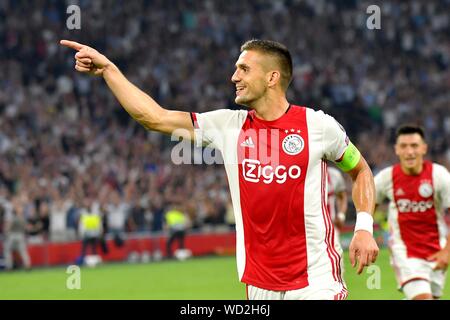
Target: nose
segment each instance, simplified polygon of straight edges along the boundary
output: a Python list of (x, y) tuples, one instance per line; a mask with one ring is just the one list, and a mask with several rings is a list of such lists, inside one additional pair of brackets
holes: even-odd
[(406, 149), (406, 154), (409, 156), (413, 155), (415, 151), (416, 150), (412, 147), (408, 146)]
[(240, 81), (240, 78), (238, 74), (238, 70), (236, 70), (233, 74), (231, 78), (231, 81), (234, 83), (236, 83)]

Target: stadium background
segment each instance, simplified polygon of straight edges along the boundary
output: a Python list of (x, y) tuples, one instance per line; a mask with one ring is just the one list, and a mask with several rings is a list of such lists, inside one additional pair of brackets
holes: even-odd
[[(367, 159), (374, 173), (396, 161), (392, 148), (394, 127), (407, 121), (425, 126), (429, 148), (429, 158), (450, 168), (450, 90), (450, 24), (449, 17), (450, 1), (294, 1), (117, 1), (24, 1), (0, 0), (0, 200), (0, 225), (8, 204), (14, 196), (21, 196), (32, 229), (27, 236), (37, 266), (50, 265), (49, 245), (61, 246), (55, 258), (57, 264), (72, 262), (72, 256), (60, 256), (66, 245), (73, 245), (72, 255), (80, 250), (76, 231), (79, 209), (87, 196), (105, 205), (118, 200), (129, 208), (121, 217), (128, 239), (111, 260), (136, 261), (136, 253), (149, 253), (150, 261), (155, 244), (164, 250), (163, 214), (169, 206), (181, 204), (193, 223), (191, 235), (224, 236), (224, 240), (211, 247), (192, 250), (200, 254), (229, 254), (233, 245), (227, 237), (233, 231), (226, 177), (220, 165), (174, 165), (169, 158), (174, 144), (169, 137), (145, 131), (124, 112), (101, 80), (78, 74), (73, 69), (73, 53), (58, 46), (59, 40), (65, 38), (88, 44), (103, 52), (116, 63), (131, 81), (155, 98), (161, 105), (180, 110), (201, 112), (221, 108), (239, 108), (234, 103), (234, 88), (230, 81), (240, 44), (251, 38), (267, 38), (282, 42), (292, 51), (294, 62), (294, 80), (289, 89), (289, 101), (326, 111), (338, 120)], [(31, 277), (41, 277), (34, 271), (30, 273), (0, 273), (0, 285), (5, 298), (14, 296), (15, 284), (26, 281), (15, 297), (26, 298), (44, 284), (37, 282), (33, 289)], [(198, 261), (202, 264), (208, 262), (226, 282), (237, 283), (232, 257)], [(81, 11), (81, 30), (68, 30), (66, 9), (69, 4), (79, 4)], [(381, 30), (368, 30), (366, 7), (375, 3), (381, 7)], [(385, 251), (383, 278), (391, 279), (385, 298), (398, 298)], [(191, 273), (187, 261), (176, 266), (166, 279), (179, 275), (188, 278)], [(54, 217), (62, 212), (54, 207), (58, 201), (65, 203), (64, 226), (56, 225)], [(134, 265), (106, 265), (91, 272), (111, 269), (124, 270)], [(145, 239), (137, 249), (127, 247), (130, 239)], [(242, 288), (236, 283), (237, 294), (224, 297), (244, 299)], [(350, 205), (347, 224), (350, 231), (355, 209)], [(359, 281), (349, 270), (348, 288)], [(52, 231), (63, 232), (58, 242), (52, 241)], [(147, 263), (149, 278), (158, 263)], [(359, 295), (357, 290), (355, 298), (384, 298), (376, 295)], [(138, 298), (154, 297), (144, 290)], [(67, 277), (63, 269), (50, 269), (58, 271), (61, 278)], [(383, 234), (380, 229), (378, 240), (383, 244)], [(122, 289), (133, 294), (124, 282)], [(106, 228), (108, 223), (107, 213), (103, 213)], [(173, 262), (159, 262), (168, 268)], [(207, 290), (207, 281), (198, 291)], [(107, 234), (112, 249), (115, 242)], [(195, 286), (198, 281), (194, 278), (190, 287)], [(174, 293), (163, 298), (179, 297)], [(385, 224), (379, 216), (381, 230)], [(93, 296), (103, 299), (102, 293)]]

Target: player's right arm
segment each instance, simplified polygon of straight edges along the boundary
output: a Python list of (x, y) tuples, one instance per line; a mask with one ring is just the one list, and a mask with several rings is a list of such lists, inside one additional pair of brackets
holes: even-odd
[(80, 72), (103, 77), (108, 86), (125, 110), (137, 121), (147, 129), (171, 135), (176, 130), (176, 134), (183, 137), (192, 140), (194, 139), (194, 130), (190, 114), (186, 112), (168, 110), (162, 107), (148, 95), (131, 83), (111, 61), (107, 57), (90, 47), (73, 41), (61, 40), (60, 44), (78, 51), (75, 55), (76, 64), (75, 69)]

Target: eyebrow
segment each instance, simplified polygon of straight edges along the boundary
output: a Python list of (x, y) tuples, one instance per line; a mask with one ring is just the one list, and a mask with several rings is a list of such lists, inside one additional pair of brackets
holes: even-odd
[(244, 63), (236, 63), (235, 67), (236, 66), (238, 68), (245, 68), (250, 69), (250, 66)]
[(415, 145), (413, 146), (418, 145), (420, 144), (417, 142), (410, 142), (412, 143), (405, 142), (401, 142), (397, 144), (404, 146), (402, 145)]

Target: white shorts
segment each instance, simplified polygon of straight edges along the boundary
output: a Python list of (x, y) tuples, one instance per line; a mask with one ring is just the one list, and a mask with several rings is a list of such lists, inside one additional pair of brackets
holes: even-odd
[(420, 295), (427, 294), (431, 295), (436, 298), (442, 296), (442, 288), (439, 287), (428, 281), (424, 280), (413, 280), (404, 284), (402, 290), (405, 295), (406, 299), (413, 300), (416, 296)]
[(408, 258), (404, 250), (391, 250), (391, 264), (394, 269), (399, 289), (403, 291), (407, 299), (411, 299), (420, 294), (432, 294), (434, 298), (442, 296), (446, 276), (446, 272), (442, 270), (433, 270), (437, 262), (431, 262), (423, 259), (415, 258)]
[(275, 291), (263, 289), (251, 285), (247, 285), (247, 298), (250, 300), (344, 300), (348, 297), (348, 292), (345, 286), (339, 282), (334, 282), (328, 286), (307, 286), (307, 287), (295, 290), (279, 291)]

